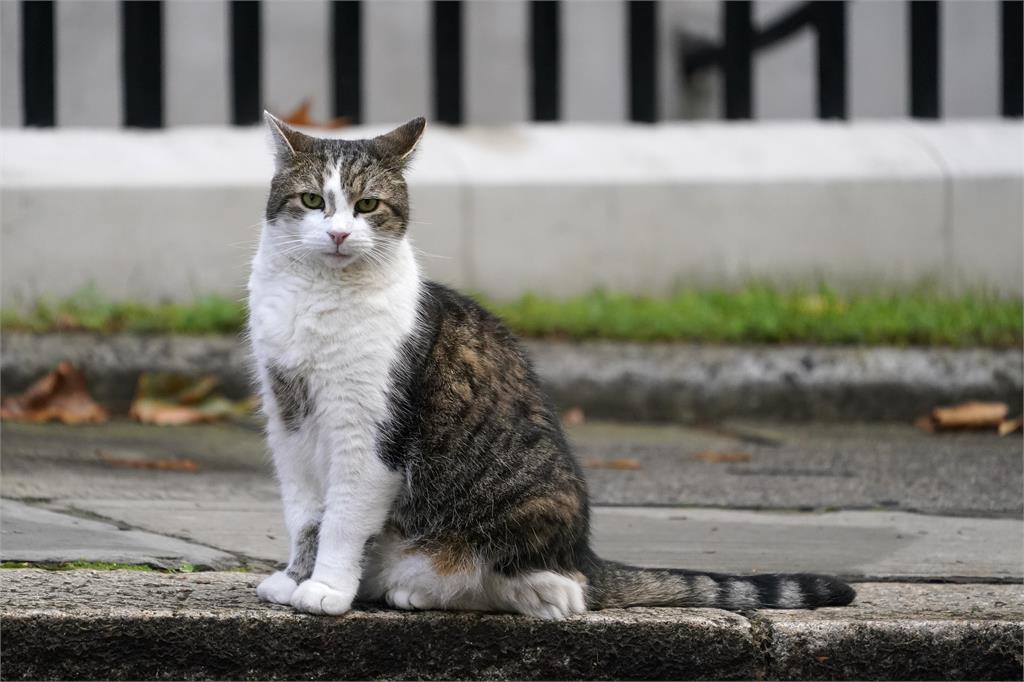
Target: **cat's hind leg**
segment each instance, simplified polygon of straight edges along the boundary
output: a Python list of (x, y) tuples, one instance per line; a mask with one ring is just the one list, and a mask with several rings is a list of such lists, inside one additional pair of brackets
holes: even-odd
[(585, 578), (580, 574), (570, 576), (546, 570), (540, 570), (509, 577), (493, 573), (488, 581), (488, 590), (497, 609), (548, 620), (561, 620), (576, 614), (584, 613), (587, 609), (584, 590), (586, 583)]
[(372, 575), (369, 571), (359, 592), (362, 598), (382, 600), (392, 607), (405, 610), (490, 610), (494, 608), (484, 589), (482, 569), (471, 555), (455, 546), (437, 546), (427, 549), (411, 547), (394, 534), (379, 541), (372, 554)]

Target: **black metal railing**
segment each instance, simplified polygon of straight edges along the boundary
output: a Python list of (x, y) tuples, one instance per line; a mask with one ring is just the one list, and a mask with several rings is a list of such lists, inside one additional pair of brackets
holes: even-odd
[[(751, 0), (728, 0), (723, 3), (721, 44), (683, 47), (681, 76), (685, 81), (713, 69), (723, 74), (723, 116), (729, 119), (754, 118), (754, 63), (757, 52), (806, 29), (817, 33), (816, 69), (817, 115), (821, 118), (848, 118), (847, 4), (842, 0), (804, 2), (766, 26), (754, 26)], [(123, 120), (125, 126), (160, 127), (164, 122), (163, 33), (163, 3), (159, 0), (125, 0), (121, 1)], [(21, 63), (24, 124), (32, 126), (56, 125), (54, 0), (24, 0), (21, 4)], [(259, 0), (231, 0), (230, 7), (229, 83), (232, 123), (249, 126), (259, 121), (263, 106), (261, 83), (263, 30)], [(458, 125), (464, 121), (464, 8), (461, 0), (434, 0), (432, 4), (432, 94), (434, 119)], [(658, 41), (659, 3), (655, 0), (631, 0), (625, 6), (628, 118), (639, 123), (658, 120)], [(529, 89), (531, 118), (537, 122), (561, 119), (561, 3), (556, 0), (531, 0), (529, 7)], [(356, 123), (363, 121), (362, 17), (365, 4), (359, 0), (335, 0), (331, 3), (329, 61), (333, 91), (333, 114)], [(931, 119), (941, 115), (940, 0), (910, 0), (907, 4), (909, 19), (909, 115)], [(1001, 114), (1008, 117), (1022, 116), (1022, 7), (1024, 0), (1000, 0)]]
[[(710, 69), (719, 69), (724, 79), (722, 111), (727, 119), (754, 118), (753, 96), (755, 87), (752, 65), (756, 52), (782, 41), (801, 30), (813, 30), (817, 36), (816, 75), (818, 117), (823, 118), (848, 118), (847, 85), (848, 67), (846, 13), (846, 0), (819, 0), (802, 3), (764, 27), (753, 26), (751, 0), (730, 0), (725, 3), (723, 14), (723, 44), (684, 48), (682, 56), (684, 77), (690, 79)], [(908, 113), (914, 118), (938, 118), (941, 114), (940, 0), (910, 0), (906, 5), (909, 16), (909, 91)], [(1001, 0), (1000, 16), (1001, 54), (1001, 114), (1007, 117), (1021, 117), (1024, 82), (1021, 65), (1022, 45), (1022, 0)]]

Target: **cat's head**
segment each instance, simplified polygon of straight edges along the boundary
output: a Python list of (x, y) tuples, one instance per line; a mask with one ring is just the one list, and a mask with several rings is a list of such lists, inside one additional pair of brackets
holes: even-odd
[(271, 184), (266, 210), (267, 232), (263, 244), (294, 261), (306, 261), (332, 268), (344, 268), (356, 262), (386, 262), (391, 249), (404, 237), (409, 219), (409, 199), (403, 173), (425, 128), (425, 119), (417, 118), (385, 134), (372, 139), (352, 140), (313, 137), (294, 130), (267, 112), (266, 119), (275, 150), (275, 173)]

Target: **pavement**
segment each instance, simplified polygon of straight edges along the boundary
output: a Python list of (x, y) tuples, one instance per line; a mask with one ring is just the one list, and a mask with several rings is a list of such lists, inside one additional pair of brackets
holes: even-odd
[[(555, 625), (507, 615), (394, 612), (369, 606), (336, 621), (307, 616), (256, 602), (252, 586), (286, 559), (286, 544), (277, 492), (256, 420), (163, 429), (118, 419), (99, 427), (3, 423), (0, 559), (30, 566), (2, 570), (3, 678), (407, 678), (550, 679), (554, 678), (967, 679), (1021, 678), (1024, 655), (1024, 501), (1020, 438), (980, 434), (933, 435), (899, 424), (793, 424), (735, 420), (700, 426), (621, 424), (591, 421), (567, 429), (593, 490), (595, 546), (603, 556), (640, 565), (746, 573), (813, 571), (837, 574), (857, 582), (859, 598), (851, 608), (740, 614), (700, 609), (633, 609), (604, 611)], [(75, 561), (133, 564), (185, 572), (41, 570), (35, 566)]]

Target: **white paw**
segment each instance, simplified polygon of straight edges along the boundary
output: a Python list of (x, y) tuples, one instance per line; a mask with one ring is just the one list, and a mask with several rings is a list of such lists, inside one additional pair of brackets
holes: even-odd
[(290, 600), (297, 587), (297, 583), (284, 572), (278, 571), (266, 578), (257, 586), (256, 590), (258, 598), (263, 601), (286, 605), (290, 604)]
[(519, 577), (509, 582), (509, 597), (512, 609), (522, 614), (548, 620), (562, 620), (572, 615), (586, 612), (586, 606), (582, 587), (576, 580), (548, 571), (541, 571)]
[(425, 592), (413, 589), (398, 588), (389, 590), (385, 594), (385, 600), (391, 607), (406, 610), (422, 610), (438, 608), (436, 602)]
[(335, 615), (341, 615), (350, 609), (354, 594), (347, 594), (318, 581), (306, 580), (297, 587), (291, 597), (290, 603), (292, 607), (299, 611), (312, 614)]

